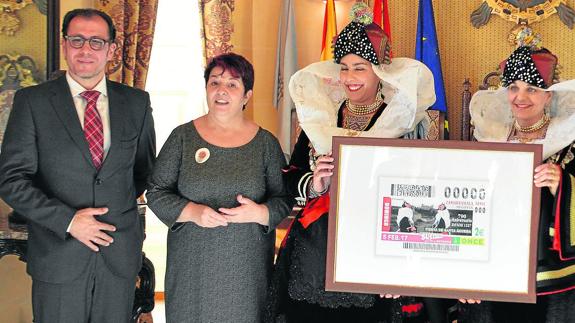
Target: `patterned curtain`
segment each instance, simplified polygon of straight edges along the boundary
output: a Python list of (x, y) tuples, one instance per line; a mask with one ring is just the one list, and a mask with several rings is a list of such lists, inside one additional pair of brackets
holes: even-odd
[(230, 39), (234, 29), (232, 22), (232, 14), (235, 8), (235, 0), (199, 0), (200, 2), (201, 17), (203, 22), (203, 26), (202, 35), (205, 49), (204, 54), (205, 58), (209, 59), (220, 54), (230, 52), (234, 49)]
[(113, 59), (107, 66), (107, 74), (110, 79), (119, 82), (141, 89), (145, 89), (146, 78), (148, 70), (157, 12), (158, 0), (97, 0), (96, 8), (110, 15), (114, 22), (117, 29), (117, 34), (116, 41), (118, 48)]

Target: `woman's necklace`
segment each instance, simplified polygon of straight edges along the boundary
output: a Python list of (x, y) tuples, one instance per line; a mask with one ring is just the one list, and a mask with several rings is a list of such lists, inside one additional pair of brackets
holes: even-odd
[(541, 119), (538, 120), (535, 124), (525, 127), (521, 126), (515, 119), (514, 128), (518, 131), (524, 133), (530, 133), (535, 132), (541, 129), (547, 125), (550, 121), (550, 118), (545, 114), (544, 114)]
[(345, 103), (348, 110), (352, 113), (356, 115), (363, 115), (370, 114), (376, 111), (381, 105), (383, 101), (378, 95), (374, 103), (367, 105), (356, 105), (352, 103), (351, 103), (349, 99), (346, 99)]
[(345, 107), (343, 115), (343, 128), (348, 129), (359, 131), (364, 131), (370, 123), (372, 118), (381, 106), (383, 104), (383, 100), (381, 98), (377, 98), (375, 102), (369, 105), (354, 105), (346, 99)]
[(550, 118), (545, 114), (541, 119), (534, 124), (530, 126), (526, 127), (522, 127), (515, 121), (514, 127), (512, 127), (508, 136), (508, 141), (513, 141), (515, 140), (521, 143), (529, 143), (535, 140), (542, 139), (546, 138), (546, 133), (550, 122)]

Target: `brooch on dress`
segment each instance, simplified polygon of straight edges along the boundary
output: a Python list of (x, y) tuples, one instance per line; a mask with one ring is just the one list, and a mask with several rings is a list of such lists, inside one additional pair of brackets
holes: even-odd
[(195, 154), (195, 159), (197, 163), (201, 164), (205, 162), (209, 159), (210, 155), (210, 151), (206, 148), (201, 148), (197, 150)]

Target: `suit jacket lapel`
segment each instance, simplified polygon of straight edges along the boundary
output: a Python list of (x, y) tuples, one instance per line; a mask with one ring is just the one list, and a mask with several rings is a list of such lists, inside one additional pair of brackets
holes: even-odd
[(89, 164), (93, 166), (88, 144), (85, 138), (71, 94), (70, 89), (65, 76), (61, 76), (53, 82), (52, 96), (51, 96), (50, 100), (55, 111), (67, 131)]
[(107, 81), (107, 85), (109, 108), (110, 129), (111, 137), (110, 148), (102, 166), (100, 172), (104, 172), (108, 169), (113, 169), (112, 164), (113, 164), (115, 155), (119, 153), (120, 144), (123, 127), (124, 113), (122, 107), (126, 104), (124, 97), (108, 79)]

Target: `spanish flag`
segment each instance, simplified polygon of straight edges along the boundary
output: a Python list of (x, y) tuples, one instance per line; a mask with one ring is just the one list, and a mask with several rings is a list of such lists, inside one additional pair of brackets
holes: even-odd
[(333, 60), (332, 41), (336, 37), (337, 33), (336, 17), (334, 0), (327, 0), (326, 3), (325, 9), (322, 39), (322, 48), (320, 60), (322, 61), (329, 60)]
[[(392, 38), (391, 37), (391, 30), (389, 16), (388, 0), (374, 0), (374, 9), (373, 7), (374, 22), (381, 27), (391, 43)], [(390, 52), (390, 56), (392, 56), (391, 54)]]

